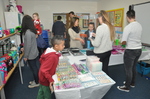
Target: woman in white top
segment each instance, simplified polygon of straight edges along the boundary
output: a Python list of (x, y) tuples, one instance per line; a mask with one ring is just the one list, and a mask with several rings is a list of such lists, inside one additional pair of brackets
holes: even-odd
[(95, 38), (96, 39), (91, 39), (92, 44), (94, 47), (94, 53), (95, 53), (97, 57), (99, 57), (101, 62), (102, 62), (103, 65), (102, 70), (106, 73), (108, 74), (108, 69), (109, 59), (111, 54), (112, 46), (112, 41), (113, 41), (115, 37), (114, 26), (110, 23), (108, 15), (106, 11), (102, 10), (101, 10), (98, 16), (98, 19), (101, 25), (97, 27), (96, 34), (93, 33), (93, 35)]
[(84, 41), (81, 37), (80, 39), (80, 35), (79, 31), (80, 33), (79, 22), (79, 18), (77, 17), (73, 17), (71, 20), (70, 28), (69, 28), (68, 32), (70, 36), (70, 48), (77, 48), (82, 49), (83, 48), (82, 44), (84, 44)]

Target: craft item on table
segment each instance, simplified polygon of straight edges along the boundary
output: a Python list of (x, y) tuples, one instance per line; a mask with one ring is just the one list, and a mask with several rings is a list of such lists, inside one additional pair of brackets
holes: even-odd
[(62, 82), (62, 86), (64, 89), (73, 88), (77, 88), (81, 87), (81, 84), (79, 80), (77, 79), (69, 79), (71, 80), (67, 80)]
[(98, 85), (100, 84), (96, 81), (88, 81), (90, 82), (85, 82), (81, 84), (86, 88)]
[(98, 72), (92, 73), (94, 77), (95, 77), (97, 81), (99, 81), (100, 84), (105, 84), (113, 82), (112, 81), (112, 80), (109, 76), (105, 75), (107, 74), (102, 71), (100, 72)]
[(57, 82), (59, 83), (54, 83), (54, 89), (57, 90), (58, 90), (62, 89), (62, 85), (61, 82)]
[(77, 75), (75, 71), (73, 70), (69, 70), (62, 72), (58, 72), (56, 73), (58, 78), (58, 81), (63, 81), (71, 79), (73, 79), (77, 78)]
[(98, 57), (94, 56), (87, 56), (86, 59), (86, 64), (88, 68), (90, 64), (88, 63), (94, 62), (98, 62), (100, 59)]
[(89, 72), (88, 74), (78, 75), (78, 77), (81, 82), (85, 82), (89, 81), (96, 80)]
[(102, 71), (99, 72), (92, 72), (93, 75), (96, 76), (107, 74)]
[(90, 71), (93, 72), (97, 72), (102, 70), (102, 62), (91, 62), (89, 68)]
[(111, 79), (110, 79), (105, 75), (101, 75), (94, 77), (101, 83), (99, 84), (111, 83)]
[(113, 50), (125, 50), (125, 48), (124, 48), (120, 45), (116, 46), (113, 46)]
[(112, 54), (116, 55), (117, 54), (122, 54), (120, 53), (116, 50), (112, 50), (111, 53)]
[(94, 56), (87, 56), (86, 63), (87, 66), (91, 72), (95, 72), (103, 70), (102, 69), (102, 63), (100, 62), (98, 57)]
[(74, 63), (72, 66), (77, 74), (80, 75), (80, 71), (79, 73), (78, 69)]
[(125, 46), (127, 45), (122, 45), (123, 48), (127, 47)]
[(61, 59), (58, 64), (58, 67), (57, 68), (61, 69), (65, 69), (69, 67), (71, 67), (71, 65), (68, 61), (68, 59)]
[(119, 45), (119, 39), (116, 39), (115, 41), (115, 45)]
[(85, 74), (89, 72), (86, 66), (82, 64), (75, 64), (74, 62), (73, 66), (78, 74), (79, 72), (83, 74)]

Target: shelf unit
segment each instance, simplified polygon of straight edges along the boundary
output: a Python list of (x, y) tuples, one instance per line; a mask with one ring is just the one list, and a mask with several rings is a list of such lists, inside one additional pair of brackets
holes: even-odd
[[(18, 61), (17, 61), (15, 65), (14, 63), (14, 66), (11, 70), (11, 72), (10, 70), (6, 77), (5, 80), (6, 78), (6, 83), (7, 83), (9, 79), (18, 65), (19, 65), (19, 69), (21, 82), (23, 84), (22, 72), (21, 69), (20, 62), (23, 57), (24, 53), (22, 54), (20, 54), (19, 57)], [(0, 90), (0, 95), (1, 99), (6, 99), (4, 89), (5, 84), (2, 84), (1, 77), (0, 78), (0, 85), (1, 83)], [(4, 37), (0, 38), (0, 42), (2, 40), (4, 40), (13, 36), (15, 36), (16, 33), (12, 33), (14, 34), (10, 34)]]
[(10, 34), (4, 37), (0, 38), (0, 40), (3, 40), (12, 36), (16, 34), (17, 33), (12, 33), (14, 34)]
[[(12, 74), (13, 74), (14, 71), (18, 65), (23, 56), (23, 55), (22, 53), (19, 57), (19, 58), (16, 64), (14, 64), (14, 66), (8, 74), (5, 79), (6, 79), (6, 84), (7, 82)], [(5, 85), (4, 83), (1, 87), (0, 85), (0, 90), (2, 90), (2, 89)]]

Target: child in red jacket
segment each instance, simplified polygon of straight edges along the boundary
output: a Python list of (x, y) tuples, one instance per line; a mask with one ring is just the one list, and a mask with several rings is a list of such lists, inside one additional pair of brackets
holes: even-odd
[(65, 46), (64, 45), (64, 38), (59, 36), (54, 36), (51, 41), (51, 43), (53, 47), (54, 48), (47, 48), (45, 52), (42, 55), (40, 59), (41, 66), (40, 67), (39, 74), (39, 78), (40, 88), (38, 94), (37, 99), (51, 99), (51, 89), (53, 85), (54, 81), (52, 77), (55, 74), (56, 68), (58, 64), (60, 53), (58, 53), (58, 51), (62, 51), (63, 50)]
[(34, 25), (37, 31), (37, 34), (40, 35), (42, 34), (41, 22), (39, 18), (39, 14), (37, 13), (33, 13), (32, 17), (33, 16)]

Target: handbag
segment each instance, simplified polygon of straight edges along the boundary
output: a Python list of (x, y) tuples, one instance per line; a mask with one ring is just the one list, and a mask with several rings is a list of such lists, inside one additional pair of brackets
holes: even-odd
[(38, 35), (37, 39), (36, 37), (37, 45), (39, 48), (47, 48), (47, 44), (45, 40), (43, 39), (41, 35)]

